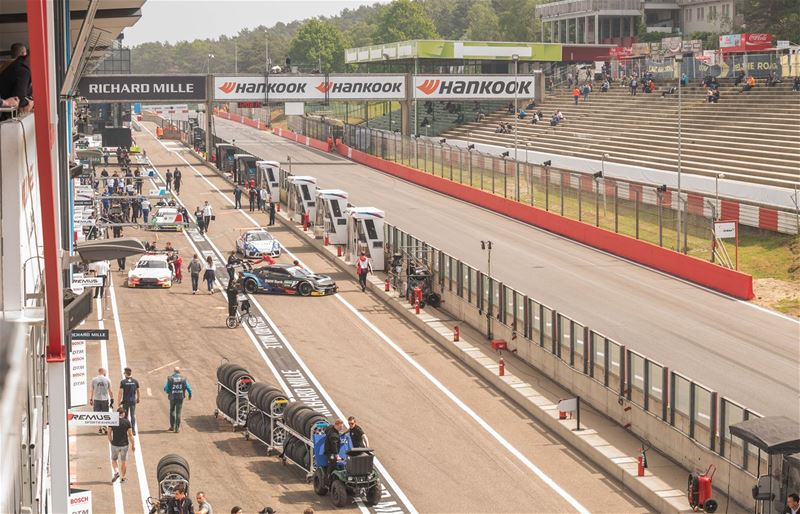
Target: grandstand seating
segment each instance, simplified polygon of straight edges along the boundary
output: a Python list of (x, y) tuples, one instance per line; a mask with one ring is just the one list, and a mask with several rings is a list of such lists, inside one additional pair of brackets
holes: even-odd
[[(447, 102), (441, 101), (431, 103), (432, 113), (427, 113), (424, 101), (418, 101), (418, 120), (420, 124), (419, 135), (435, 136), (460, 125), (457, 120), (459, 114), (448, 112), (446, 108)], [(387, 130), (395, 131), (400, 129), (400, 111), (398, 110), (392, 114), (391, 128), (388, 115), (378, 117), (369, 121), (369, 127), (381, 130)], [(474, 121), (477, 115), (474, 101), (452, 103), (461, 104), (465, 123)], [(480, 109), (487, 114), (507, 104), (507, 101), (480, 101)], [(426, 128), (421, 125), (426, 118), (430, 122), (430, 126)]]
[[(800, 180), (800, 93), (791, 91), (791, 78), (782, 83), (768, 89), (761, 80), (752, 91), (741, 93), (731, 80), (721, 80), (721, 98), (718, 104), (707, 103), (705, 89), (695, 82), (682, 90), (682, 172), (713, 176), (724, 173), (726, 178), (793, 188)], [(608, 93), (601, 93), (597, 83), (586, 104), (581, 97), (577, 106), (566, 88), (548, 95), (538, 108), (545, 116), (535, 127), (528, 116), (519, 122), (519, 140), (522, 147), (528, 142), (531, 150), (600, 160), (604, 153), (610, 154), (606, 161), (666, 170), (677, 170), (678, 126), (677, 95), (661, 96), (668, 87), (661, 84), (655, 93), (630, 96), (629, 90), (616, 83)], [(513, 123), (514, 117), (502, 109), (489, 114), (483, 123), (470, 122), (446, 131), (443, 137), (503, 146), (513, 145), (513, 134), (494, 133), (498, 122)], [(550, 127), (549, 118), (557, 108), (561, 110), (567, 119), (556, 127)]]

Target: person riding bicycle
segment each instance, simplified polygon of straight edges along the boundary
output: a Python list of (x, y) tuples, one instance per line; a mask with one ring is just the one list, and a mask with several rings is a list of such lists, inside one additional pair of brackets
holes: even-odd
[(238, 303), (238, 291), (234, 282), (230, 281), (226, 290), (227, 296), (229, 317), (234, 318), (236, 315)]
[(239, 303), (239, 312), (244, 315), (250, 314), (251, 305), (249, 299), (245, 297)]

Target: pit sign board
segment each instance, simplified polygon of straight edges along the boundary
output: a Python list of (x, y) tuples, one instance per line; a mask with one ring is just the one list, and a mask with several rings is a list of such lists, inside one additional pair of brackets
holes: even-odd
[(109, 340), (109, 329), (76, 329), (71, 331), (71, 337), (75, 339), (90, 340), (98, 341), (103, 340)]
[(70, 426), (119, 426), (119, 413), (115, 411), (103, 412), (77, 411), (70, 410), (68, 413), (68, 421)]
[(715, 221), (714, 224), (714, 231), (716, 239), (735, 239), (737, 236), (737, 221)]
[(70, 489), (68, 514), (92, 514), (92, 496), (90, 490), (76, 489)]
[(107, 102), (178, 101), (206, 101), (206, 76), (202, 75), (87, 75), (82, 78), (78, 85), (78, 94), (89, 102)]
[(87, 389), (88, 385), (86, 355), (86, 340), (72, 339), (69, 363), (70, 365), (70, 407), (76, 407), (86, 405), (88, 401)]
[(103, 277), (87, 277), (83, 276), (79, 277), (73, 274), (72, 285), (72, 289), (90, 287), (99, 287), (103, 286)]

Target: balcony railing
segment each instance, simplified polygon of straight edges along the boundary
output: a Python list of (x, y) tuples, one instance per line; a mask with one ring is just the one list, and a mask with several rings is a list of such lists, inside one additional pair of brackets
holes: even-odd
[(536, 14), (544, 18), (560, 16), (571, 14), (586, 13), (592, 13), (607, 10), (619, 11), (620, 10), (640, 10), (642, 6), (642, 0), (562, 0), (562, 1), (545, 4), (536, 7)]

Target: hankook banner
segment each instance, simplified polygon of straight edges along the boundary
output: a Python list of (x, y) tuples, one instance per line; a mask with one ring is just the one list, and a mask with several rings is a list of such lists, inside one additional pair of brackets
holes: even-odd
[(416, 99), (436, 100), (495, 99), (504, 99), (517, 97), (521, 99), (534, 98), (536, 75), (521, 75), (516, 78), (512, 75), (472, 75), (464, 76), (442, 75), (416, 75), (414, 79), (414, 85), (413, 94)]
[(82, 78), (78, 85), (78, 94), (90, 102), (132, 102), (155, 101), (165, 102), (180, 101), (197, 101), (201, 102), (206, 100), (206, 77), (201, 75), (89, 75)]
[(214, 84), (213, 99), (217, 101), (240, 101), (245, 100), (278, 101), (349, 100), (405, 100), (405, 75), (330, 75), (300, 76), (272, 75), (266, 76), (214, 76)]

